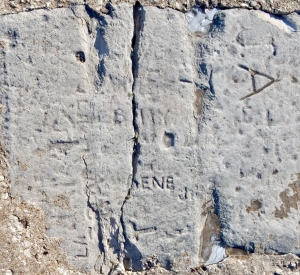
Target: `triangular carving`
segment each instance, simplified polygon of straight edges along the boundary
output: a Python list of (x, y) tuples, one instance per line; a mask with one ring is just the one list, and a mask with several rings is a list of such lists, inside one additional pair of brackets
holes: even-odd
[[(274, 83), (280, 81), (280, 79), (278, 78), (276, 79), (264, 73), (259, 72), (255, 70), (253, 70), (243, 65), (237, 65), (241, 68), (249, 72), (251, 76), (253, 91), (253, 92), (241, 98), (240, 100), (243, 100), (261, 92), (268, 87)], [(258, 88), (258, 84), (256, 80), (255, 81), (255, 76), (261, 76), (266, 78), (270, 80), (270, 81), (263, 85), (262, 87)]]

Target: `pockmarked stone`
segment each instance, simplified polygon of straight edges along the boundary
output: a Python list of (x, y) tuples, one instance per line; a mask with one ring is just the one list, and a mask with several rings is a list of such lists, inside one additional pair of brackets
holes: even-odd
[(205, 222), (205, 215), (201, 214), (203, 205), (208, 199), (209, 183), (201, 181), (202, 160), (201, 151), (202, 142), (199, 135), (200, 115), (201, 104), (194, 81), (195, 74), (193, 48), (188, 32), (186, 18), (182, 13), (170, 9), (162, 10), (151, 7), (139, 8), (139, 17), (136, 46), (136, 52), (135, 81), (133, 89), (135, 97), (135, 129), (138, 135), (135, 155), (136, 171), (134, 175), (130, 197), (126, 200), (123, 210), (123, 218), (125, 225), (126, 241), (125, 245), (127, 261), (134, 270), (151, 267), (152, 263), (149, 259), (156, 255), (160, 265), (169, 269), (174, 268), (177, 262), (184, 258), (186, 267), (199, 265), (200, 235)]
[(226, 10), (216, 15), (213, 29), (209, 34), (201, 39), (194, 37), (195, 57), (198, 62), (199, 85), (203, 85), (204, 93), (212, 95), (208, 100), (204, 97), (202, 132), (200, 139), (210, 138), (210, 143), (201, 151), (204, 169), (203, 174), (213, 182), (215, 207), (216, 212), (220, 219), (222, 230), (222, 239), (227, 246), (243, 248), (251, 252), (258, 251), (269, 253), (300, 253), (299, 230), (300, 213), (299, 208), (299, 174), (300, 170), (299, 153), (300, 145), (299, 134), (300, 100), (299, 39), (300, 16), (294, 13), (282, 18), (274, 16), (264, 16), (258, 11)]
[(135, 8), (129, 5), (110, 6), (106, 15), (100, 15), (87, 6), (77, 6), (53, 10), (41, 10), (0, 17), (0, 90), (3, 109), (3, 138), (6, 145), (12, 194), (38, 206), (45, 212), (49, 236), (60, 238), (71, 263), (81, 271), (93, 274), (123, 274), (125, 269), (135, 271), (151, 268), (158, 264), (162, 267), (179, 273), (202, 264), (210, 264), (223, 259), (226, 250), (274, 253), (300, 253), (299, 233), (300, 169), (299, 159), (300, 101), (299, 15), (295, 13), (281, 17), (265, 14), (259, 11), (229, 10), (217, 12), (210, 33), (200, 37), (190, 33), (185, 15), (178, 11), (141, 6), (137, 4)]
[(131, 90), (133, 78), (131, 72), (131, 39), (133, 31), (132, 6), (117, 6), (111, 15), (99, 16), (83, 6), (79, 6), (72, 9), (42, 10), (0, 17), (1, 72), (0, 79), (2, 103), (5, 107), (4, 120), (4, 136), (10, 164), (9, 171), (13, 194), (44, 209), (49, 227), (47, 231), (48, 235), (62, 239), (62, 247), (67, 251), (70, 262), (83, 271), (89, 272), (95, 269), (98, 273), (107, 274), (113, 267), (112, 262), (118, 262), (122, 249), (122, 227), (120, 223), (121, 207), (130, 185), (128, 181), (132, 172), (131, 157), (133, 143), (131, 139), (133, 135), (131, 98), (128, 94)]
[[(170, 268), (187, 251), (191, 265), (198, 263), (199, 245), (203, 252), (208, 245), (213, 253), (213, 239), (197, 242), (200, 233), (205, 226), (195, 205), (206, 205), (207, 191), (215, 204), (215, 210), (221, 221), (221, 238), (223, 245), (242, 248), (252, 252), (262, 247), (265, 252), (299, 253), (298, 238), (298, 180), (299, 165), (297, 154), (299, 147), (297, 136), (299, 98), (297, 94), (299, 70), (288, 63), (296, 64), (298, 35), (296, 31), (300, 17), (295, 14), (283, 18), (275, 17), (270, 20), (263, 19), (261, 12), (236, 11), (225, 11), (215, 17), (213, 30), (202, 38), (187, 35), (188, 29), (183, 29), (180, 14), (144, 8), (137, 49), (137, 69), (134, 89), (136, 104), (136, 130), (138, 134), (136, 169), (131, 196), (124, 205), (124, 220), (126, 225), (127, 255), (135, 270), (147, 265), (152, 255), (157, 255), (160, 263)], [(185, 236), (182, 229), (178, 236), (170, 232), (187, 227)], [(291, 113), (287, 116), (278, 109), (283, 107)], [(287, 234), (285, 219), (291, 220)], [(281, 185), (286, 181), (286, 187)]]

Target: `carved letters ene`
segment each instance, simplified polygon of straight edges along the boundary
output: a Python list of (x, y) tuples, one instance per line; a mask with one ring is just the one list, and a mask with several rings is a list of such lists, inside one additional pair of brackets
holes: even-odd
[(153, 176), (154, 177), (146, 176), (142, 176), (141, 179), (141, 184), (138, 185), (138, 187), (140, 187), (144, 189), (151, 189), (149, 190), (156, 189), (169, 189), (174, 190), (175, 186), (173, 176), (169, 176), (160, 178)]

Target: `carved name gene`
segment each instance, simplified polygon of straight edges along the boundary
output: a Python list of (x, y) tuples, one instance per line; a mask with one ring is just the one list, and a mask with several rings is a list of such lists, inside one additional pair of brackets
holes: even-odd
[(157, 188), (162, 189), (169, 189), (174, 190), (175, 188), (174, 180), (173, 176), (169, 176), (160, 178), (153, 176), (154, 177), (146, 176), (142, 176), (141, 178), (141, 182), (138, 184), (137, 185), (138, 188), (149, 189), (153, 189)]

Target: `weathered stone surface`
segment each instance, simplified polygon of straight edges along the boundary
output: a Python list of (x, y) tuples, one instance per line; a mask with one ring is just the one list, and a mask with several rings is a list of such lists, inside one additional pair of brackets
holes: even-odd
[(119, 260), (120, 244), (119, 239), (122, 234), (120, 223), (120, 213), (122, 204), (128, 190), (128, 177), (132, 173), (131, 158), (133, 142), (129, 139), (133, 136), (131, 100), (127, 93), (131, 91), (132, 79), (130, 55), (131, 51), (131, 39), (133, 31), (132, 7), (116, 7), (112, 15), (92, 19), (82, 5), (73, 11), (69, 9), (58, 9), (54, 11), (37, 11), (1, 17), (1, 30), (0, 34), (2, 49), (1, 64), (2, 70), (0, 82), (3, 103), (6, 107), (4, 129), (4, 137), (6, 142), (10, 166), (10, 178), (12, 186), (12, 193), (43, 208), (49, 225), (48, 235), (65, 239), (63, 245), (69, 256), (70, 261), (82, 270), (89, 271), (109, 261), (108, 267)]
[[(202, 5), (212, 8), (217, 6), (221, 8), (238, 8), (260, 10), (278, 14), (286, 14), (295, 11), (300, 11), (300, 4), (299, 0), (261, 0), (257, 1), (249, 0), (202, 0), (198, 1), (192, 0), (140, 0), (139, 2), (144, 6), (152, 6), (162, 8), (170, 7), (170, 8), (184, 12), (188, 12), (195, 4)], [(80, 4), (86, 4), (88, 5), (98, 12), (103, 13), (108, 13), (110, 8), (108, 6), (112, 4), (115, 5), (124, 3), (133, 5), (138, 1), (134, 0), (37, 0), (2, 0), (0, 4), (0, 14), (19, 13), (17, 12), (28, 11), (44, 8), (49, 9), (68, 7)]]
[(195, 104), (195, 86), (193, 80), (195, 73), (193, 66), (193, 49), (188, 34), (186, 21), (184, 14), (170, 9), (162, 10), (151, 7), (146, 7), (138, 9), (140, 19), (136, 24), (138, 29), (136, 34), (137, 38), (134, 54), (135, 81), (133, 90), (134, 94), (135, 116), (135, 129), (138, 135), (135, 156), (135, 172), (130, 197), (125, 204), (123, 218), (125, 223), (127, 243), (125, 247), (135, 270), (148, 265), (147, 258), (151, 258), (154, 254), (158, 256), (158, 261), (167, 268), (173, 267), (177, 259), (187, 254), (189, 259), (189, 265), (195, 266), (199, 264), (200, 233), (205, 221), (205, 217), (201, 215), (201, 206), (205, 202), (207, 189), (205, 182), (201, 182), (201, 156), (199, 152), (201, 144), (198, 131), (200, 121), (197, 108)]
[[(288, 16), (283, 20), (257, 12), (238, 11), (234, 10), (220, 13), (216, 19), (214, 28), (208, 36), (189, 38), (186, 28), (180, 28), (186, 24), (180, 14), (170, 10), (162, 11), (151, 8), (144, 8), (137, 50), (137, 69), (134, 89), (136, 105), (136, 129), (138, 133), (137, 166), (131, 196), (124, 205), (124, 219), (126, 223), (127, 248), (134, 261), (156, 254), (164, 266), (170, 266), (186, 251), (191, 257), (191, 264), (197, 264), (199, 246), (208, 245), (199, 242), (199, 231), (205, 225), (199, 208), (207, 202), (207, 192), (211, 191), (222, 226), (222, 238), (226, 245), (245, 249), (252, 252), (262, 246), (265, 252), (300, 253), (298, 240), (299, 224), (298, 200), (299, 184), (297, 177), (299, 166), (297, 155), (299, 144), (297, 137), (299, 112), (298, 81), (297, 54), (298, 26), (299, 18), (296, 14)], [(278, 110), (290, 110), (287, 116)], [(168, 180), (172, 185), (173, 191), (168, 189)], [(198, 78), (193, 71), (198, 68)], [(173, 233), (180, 231), (179, 236)]]
[[(188, 272), (182, 272), (179, 274), (204, 275), (222, 275), (226, 274), (235, 275), (262, 274), (300, 275), (300, 264), (299, 257), (292, 254), (280, 255), (267, 255), (255, 254), (245, 255), (237, 253), (232, 253), (234, 254), (229, 254), (228, 258), (221, 262), (216, 265), (212, 265), (205, 268), (200, 268), (202, 267), (195, 268)], [(137, 272), (128, 272), (125, 274), (130, 275), (136, 274), (143, 275), (171, 275), (175, 273), (172, 271), (168, 271), (158, 266), (143, 272), (135, 273)]]
[[(124, 274), (123, 264), (134, 271), (145, 268), (161, 274), (169, 274), (164, 268), (183, 273), (204, 274), (239, 274), (250, 269), (253, 262), (244, 251), (227, 248), (227, 254), (244, 258), (245, 266), (232, 270), (230, 258), (224, 265), (209, 267), (206, 273), (196, 267), (208, 259), (213, 243), (221, 234), (223, 245), (259, 253), (289, 253), (300, 254), (299, 245), (299, 127), (299, 17), (296, 13), (285, 17), (274, 17), (258, 11), (225, 10), (216, 15), (211, 33), (200, 37), (189, 33), (184, 13), (168, 9), (163, 10), (152, 7), (110, 6), (109, 15), (100, 16), (87, 6), (75, 6), (71, 9), (43, 10), (0, 17), (1, 74), (0, 79), (3, 116), (3, 138), (6, 145), (8, 170), (2, 173), (6, 182), (10, 179), (13, 195), (21, 197), (30, 211), (37, 208), (27, 206), (27, 201), (45, 210), (48, 236), (60, 238), (71, 263), (81, 271), (93, 274)], [(6, 208), (5, 228), (12, 224), (13, 236), (19, 236), (25, 215), (18, 210), (20, 203), (16, 198), (16, 206)], [(291, 265), (280, 266), (284, 272), (295, 272), (299, 265), (293, 256), (286, 256)], [(51, 261), (41, 261), (50, 271), (53, 264), (58, 271), (52, 251)], [(279, 260), (275, 258), (260, 258), (273, 263), (267, 272), (278, 272), (273, 268)], [(1, 203), (9, 197), (13, 203), (5, 183)], [(23, 244), (22, 236), (13, 248), (16, 252)], [(43, 250), (40, 234), (37, 260)], [(11, 270), (10, 263), (1, 266), (1, 270)], [(262, 268), (258, 267), (253, 273), (261, 274)], [(65, 262), (64, 267), (73, 268)], [(11, 218), (12, 212), (19, 214)], [(0, 232), (2, 238), (6, 229)]]
[(300, 17), (295, 14), (288, 15), (285, 20), (272, 20), (260, 12), (228, 10), (218, 14), (213, 28), (210, 34), (200, 39), (195, 39), (196, 58), (200, 61), (198, 72), (206, 94), (210, 94), (210, 98), (204, 98), (201, 137), (212, 138), (202, 152), (205, 169), (202, 173), (213, 182), (215, 205), (222, 227), (222, 239), (228, 246), (241, 247), (250, 251), (261, 249), (265, 252), (295, 253), (300, 255), (299, 230), (300, 215), (299, 210), (299, 154), (300, 142), (298, 137), (299, 129), (299, 104), (300, 89), (298, 80), (300, 75), (299, 66), (299, 37)]

